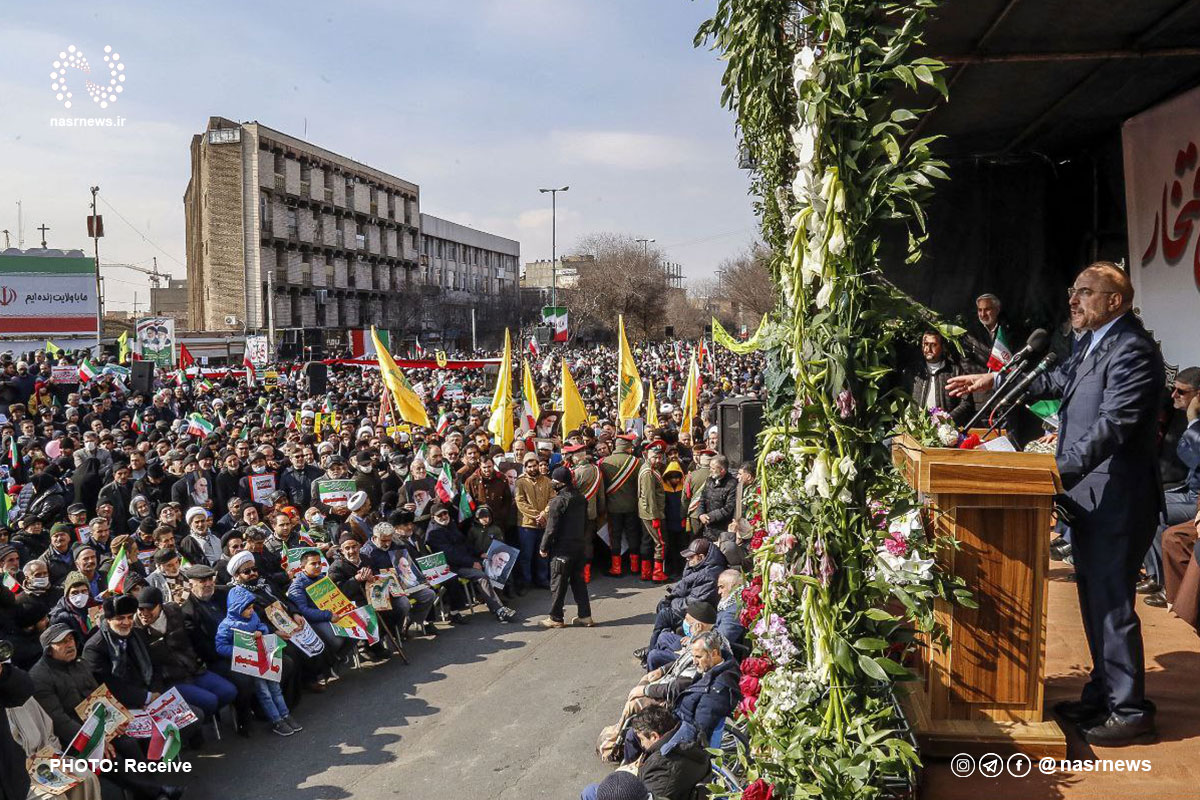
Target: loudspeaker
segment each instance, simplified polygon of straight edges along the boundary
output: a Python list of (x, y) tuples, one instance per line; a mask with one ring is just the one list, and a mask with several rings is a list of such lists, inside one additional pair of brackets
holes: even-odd
[(307, 379), (310, 395), (325, 394), (327, 390), (328, 366), (323, 363), (317, 362), (308, 362), (305, 367), (305, 374)]
[(757, 457), (757, 440), (762, 427), (763, 403), (747, 396), (723, 400), (718, 406), (719, 450), (728, 458), (731, 471), (745, 461), (754, 461)]
[(140, 393), (148, 395), (153, 392), (154, 369), (155, 367), (154, 362), (142, 360), (137, 360), (132, 362), (131, 367), (131, 390), (135, 393)]

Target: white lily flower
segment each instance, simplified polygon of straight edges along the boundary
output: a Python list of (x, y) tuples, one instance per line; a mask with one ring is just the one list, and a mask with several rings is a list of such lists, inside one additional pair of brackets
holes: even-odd
[(805, 480), (804, 487), (806, 492), (811, 496), (815, 494), (825, 499), (829, 499), (832, 495), (832, 489), (830, 481), (830, 466), (827, 453), (822, 452), (814, 459), (812, 467)]
[(838, 461), (838, 472), (841, 477), (847, 481), (852, 481), (857, 475), (857, 469), (851, 456), (846, 456)]
[(824, 282), (817, 294), (815, 300), (816, 304), (819, 309), (824, 309), (828, 307), (832, 297), (834, 286), (834, 282), (831, 280)]
[(839, 255), (844, 251), (846, 243), (844, 233), (844, 227), (840, 218), (835, 218), (828, 244), (828, 250), (833, 255)]

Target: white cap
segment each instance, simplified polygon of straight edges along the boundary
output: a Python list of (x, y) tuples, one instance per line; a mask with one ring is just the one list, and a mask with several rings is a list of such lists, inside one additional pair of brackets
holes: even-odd
[(349, 499), (347, 504), (349, 509), (352, 511), (357, 511), (360, 509), (367, 503), (368, 499), (366, 492), (362, 491), (357, 491)]
[(190, 524), (193, 518), (203, 516), (207, 517), (209, 513), (206, 509), (200, 506), (191, 506), (185, 514), (185, 520)]

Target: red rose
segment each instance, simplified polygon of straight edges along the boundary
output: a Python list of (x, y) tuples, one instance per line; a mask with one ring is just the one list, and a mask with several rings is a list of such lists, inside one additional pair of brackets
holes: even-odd
[(741, 670), (743, 675), (752, 676), (756, 678), (762, 678), (774, 669), (770, 659), (763, 657), (747, 657), (741, 663)]
[(768, 783), (761, 779), (757, 779), (746, 787), (743, 791), (742, 796), (742, 800), (772, 800), (773, 792), (773, 785)]
[(755, 712), (757, 697), (745, 697), (740, 702), (737, 709), (740, 716), (749, 716)]
[(739, 683), (739, 689), (744, 697), (757, 697), (760, 691), (760, 683), (758, 678), (751, 675), (743, 675)]
[(970, 434), (961, 441), (959, 445), (959, 449), (977, 449), (981, 444), (980, 437), (976, 434)]

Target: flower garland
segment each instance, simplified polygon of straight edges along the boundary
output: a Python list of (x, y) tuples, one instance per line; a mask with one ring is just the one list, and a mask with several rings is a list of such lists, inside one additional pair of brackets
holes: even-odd
[(895, 343), (916, 320), (915, 312), (877, 281), (879, 241), (890, 225), (907, 227), (909, 259), (917, 259), (925, 233), (921, 203), (944, 166), (912, 132), (920, 112), (897, 106), (897, 93), (929, 87), (944, 94), (940, 63), (913, 55), (933, 0), (820, 0), (800, 5), (782, 0), (719, 0), (713, 17), (701, 27), (696, 43), (710, 42), (726, 61), (723, 102), (736, 112), (742, 144), (755, 165), (752, 185), (782, 302), (760, 333), (767, 352), (768, 426), (760, 439), (759, 492), (752, 502), (754, 574), (742, 592), (741, 622), (751, 631), (754, 653), (742, 662), (742, 705), (751, 749), (738, 757), (751, 782), (740, 792), (743, 800), (785, 797), (871, 798), (879, 795), (884, 777), (911, 774), (918, 756), (904, 736), (890, 692), (892, 682), (911, 677), (903, 662), (917, 631), (934, 632), (933, 599), (971, 601), (964, 588), (938, 571), (931, 555), (942, 544), (931, 539), (882, 442), (900, 428), (907, 401), (894, 387)]

